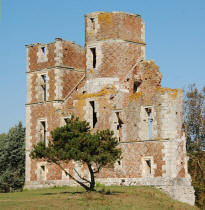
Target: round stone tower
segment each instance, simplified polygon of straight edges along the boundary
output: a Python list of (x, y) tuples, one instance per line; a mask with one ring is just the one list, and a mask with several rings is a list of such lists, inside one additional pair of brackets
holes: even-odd
[(105, 80), (109, 78), (117, 78), (120, 82), (136, 63), (139, 58), (145, 59), (145, 31), (144, 22), (139, 15), (126, 13), (122, 12), (96, 12), (89, 14), (85, 15), (85, 28), (86, 58), (86, 75), (88, 80), (91, 79), (104, 78)]

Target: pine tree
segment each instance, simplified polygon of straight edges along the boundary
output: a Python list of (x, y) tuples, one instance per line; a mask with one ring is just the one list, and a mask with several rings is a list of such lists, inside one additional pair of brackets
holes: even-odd
[[(39, 159), (43, 159), (56, 164), (71, 178), (88, 191), (93, 191), (95, 186), (95, 176), (103, 167), (108, 166), (113, 166), (116, 160), (120, 159), (121, 153), (121, 149), (117, 147), (119, 143), (115, 137), (113, 137), (113, 132), (109, 130), (98, 131), (93, 134), (90, 131), (89, 123), (85, 121), (81, 121), (77, 118), (72, 117), (72, 118), (68, 120), (66, 125), (62, 127), (57, 128), (51, 133), (52, 137), (52, 141), (48, 142), (50, 143), (46, 147), (44, 142), (40, 142), (36, 145), (34, 147), (31, 153), (31, 158)], [(69, 173), (62, 167), (63, 163), (71, 161), (72, 160), (86, 165), (90, 175), (90, 178), (82, 177), (78, 171), (74, 169), (75, 172), (78, 177), (78, 179), (70, 173)]]

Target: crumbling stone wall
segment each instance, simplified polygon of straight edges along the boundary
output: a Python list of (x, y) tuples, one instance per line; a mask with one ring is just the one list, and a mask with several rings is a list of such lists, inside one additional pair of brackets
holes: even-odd
[[(56, 166), (42, 161), (31, 160), (29, 156), (31, 149), (41, 138), (47, 143), (51, 140), (50, 132), (57, 127), (65, 125), (66, 121), (73, 113), (80, 118), (89, 122), (93, 132), (107, 128), (113, 130), (122, 150), (123, 159), (117, 162), (113, 168), (105, 168), (97, 175), (97, 180), (108, 185), (116, 184), (121, 185), (151, 185), (162, 189), (175, 199), (194, 205), (194, 192), (187, 169), (186, 142), (182, 129), (182, 91), (178, 89), (161, 88), (162, 75), (154, 61), (146, 61), (145, 56), (145, 30), (144, 23), (140, 16), (121, 12), (106, 13), (102, 12), (95, 12), (85, 16), (86, 31), (85, 38), (85, 49), (74, 43), (57, 38), (52, 44), (33, 44), (27, 46), (27, 89), (26, 122), (26, 187), (43, 187), (57, 185), (75, 185), (73, 181), (67, 177), (63, 171)], [(87, 168), (83, 165), (71, 161), (63, 166), (75, 177), (74, 168), (83, 176), (89, 177)]]

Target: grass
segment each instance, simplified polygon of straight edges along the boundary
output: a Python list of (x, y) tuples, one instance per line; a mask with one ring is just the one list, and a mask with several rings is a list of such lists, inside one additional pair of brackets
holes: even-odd
[(197, 207), (193, 207), (187, 204), (176, 201), (173, 200), (157, 189), (150, 187), (125, 187), (115, 186), (111, 187), (97, 186), (97, 192), (85, 192), (82, 188), (78, 187), (59, 187), (43, 189), (33, 190), (26, 190), (22, 192), (6, 193), (0, 193), (0, 209), (2, 210), (6, 209), (13, 210), (11, 209), (28, 210), (58, 209), (67, 210), (84, 210), (88, 209), (95, 210), (123, 210), (127, 209), (132, 210), (170, 210), (174, 209), (179, 210), (189, 210), (198, 209)]

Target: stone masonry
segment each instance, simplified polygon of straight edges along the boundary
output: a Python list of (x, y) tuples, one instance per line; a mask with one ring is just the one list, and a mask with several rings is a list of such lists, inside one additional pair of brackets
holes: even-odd
[[(100, 130), (107, 128), (113, 130), (120, 143), (123, 154), (123, 160), (116, 162), (114, 169), (106, 168), (99, 173), (96, 181), (109, 185), (145, 185), (154, 186), (163, 190), (173, 198), (193, 205), (195, 200), (193, 187), (191, 185), (191, 179), (187, 170), (186, 141), (182, 127), (182, 90), (165, 88), (161, 87), (162, 75), (154, 61), (147, 61), (145, 57), (145, 24), (139, 15), (120, 12), (95, 12), (85, 16), (85, 48), (71, 42), (57, 38), (54, 43), (44, 44), (40, 43), (27, 45), (27, 93), (26, 116), (26, 179), (25, 188), (45, 187), (57, 185), (71, 185), (75, 184), (62, 170), (53, 164), (40, 161), (32, 160), (29, 156), (32, 146), (39, 141), (45, 141), (46, 145), (51, 138), (50, 132), (57, 127), (65, 125), (72, 113), (89, 122), (93, 131)], [(88, 172), (84, 166), (72, 161), (64, 167), (74, 175), (74, 168), (84, 176), (88, 176)]]

